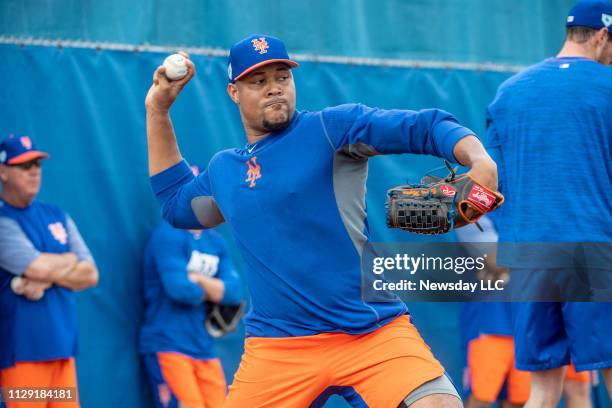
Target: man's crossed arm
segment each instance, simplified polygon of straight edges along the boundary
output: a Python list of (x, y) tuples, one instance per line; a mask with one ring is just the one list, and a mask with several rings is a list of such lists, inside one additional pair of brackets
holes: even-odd
[(54, 284), (74, 290), (82, 290), (97, 285), (99, 275), (97, 268), (89, 251), (72, 220), (68, 218), (67, 223), (70, 246), (70, 252), (58, 254), (41, 252), (36, 249), (17, 223), (12, 220), (4, 218), (0, 220), (0, 267), (22, 278), (18, 286), (19, 291), (29, 299), (34, 300), (40, 299), (45, 290)]

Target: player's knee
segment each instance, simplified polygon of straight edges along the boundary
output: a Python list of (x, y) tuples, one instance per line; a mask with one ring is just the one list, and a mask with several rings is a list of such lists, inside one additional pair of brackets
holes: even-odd
[(561, 398), (561, 387), (553, 387), (549, 388), (543, 387), (539, 384), (535, 387), (532, 383), (529, 399), (525, 407), (550, 408), (558, 407), (557, 406)]
[(467, 403), (467, 408), (491, 408), (493, 405), (493, 403), (482, 401), (477, 399), (472, 395), (471, 395)]
[(590, 394), (590, 390), (591, 386), (589, 382), (584, 382), (566, 379), (564, 383), (563, 392), (564, 397), (569, 398), (589, 398)]
[(535, 400), (540, 401), (544, 404), (549, 405), (554, 405), (558, 403), (558, 401), (561, 399), (562, 393), (560, 389), (558, 393), (556, 389), (550, 389), (538, 388), (532, 387), (530, 394), (529, 400)]
[(506, 401), (503, 401), (501, 404), (501, 408), (523, 408), (524, 406), (524, 404), (517, 404)]
[[(604, 380), (607, 384), (612, 384), (612, 368), (605, 368), (601, 370)], [(612, 393), (612, 390), (609, 391)]]
[(438, 407), (447, 408), (464, 407), (454, 385), (452, 383), (447, 375), (444, 374), (423, 384), (415, 389), (409, 394), (405, 398), (398, 408), (404, 408), (408, 407), (419, 408)]
[(445, 394), (433, 394), (424, 397), (420, 399), (409, 405), (403, 403), (398, 406), (398, 408), (463, 408), (463, 404), (461, 400), (457, 397), (453, 395)]

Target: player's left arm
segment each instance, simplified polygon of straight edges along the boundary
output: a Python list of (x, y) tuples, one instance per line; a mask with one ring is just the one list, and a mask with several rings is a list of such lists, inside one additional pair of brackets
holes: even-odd
[(42, 259), (42, 263), (46, 262), (47, 257), (58, 257), (64, 254), (47, 254), (38, 252), (16, 222), (5, 218), (0, 219), (0, 266), (12, 273), (21, 277), (21, 291), (23, 295), (32, 300), (39, 300), (45, 290), (54, 284), (67, 287), (74, 290), (84, 289), (97, 284), (98, 273), (90, 253), (83, 241), (72, 219), (67, 217), (67, 230), (70, 247), (69, 253), (77, 261), (73, 263), (57, 262), (52, 265), (66, 265), (65, 269), (57, 273), (35, 273), (31, 275), (32, 265)]
[(322, 121), (325, 133), (335, 151), (345, 152), (353, 156), (359, 155), (370, 156), (381, 154), (397, 154), (408, 153), (432, 155), (456, 162), (453, 150), (457, 142), (464, 137), (475, 134), (471, 130), (459, 124), (457, 120), (449, 113), (438, 109), (426, 109), (418, 111), (404, 110), (389, 110), (374, 108), (359, 104), (350, 104), (322, 110)]
[(18, 283), (16, 288), (18, 293), (33, 301), (39, 300), (44, 294), (45, 290), (50, 287), (53, 283), (33, 279), (25, 274), (32, 263), (42, 254), (37, 250), (16, 221), (11, 219), (2, 217), (0, 220), (0, 267), (16, 276), (12, 280), (18, 279)]
[(221, 250), (219, 255), (220, 257), (219, 270), (217, 277), (223, 282), (225, 287), (224, 296), (220, 299), (219, 303), (223, 304), (232, 305), (239, 304), (242, 297), (242, 293), (240, 283), (240, 279), (234, 265), (226, 243), (223, 238), (219, 237), (219, 243)]
[(220, 248), (219, 257), (219, 268), (215, 277), (208, 277), (197, 274), (190, 274), (190, 279), (200, 285), (206, 291), (206, 300), (217, 303), (231, 305), (238, 304), (241, 299), (241, 295), (240, 281), (228, 251), (225, 241), (220, 236), (218, 239)]
[(71, 217), (68, 216), (66, 220), (69, 245), (70, 251), (76, 255), (78, 260), (69, 271), (54, 282), (56, 284), (76, 291), (86, 289), (97, 285), (99, 278), (99, 272), (89, 249), (85, 243), (79, 231)]
[(497, 191), (498, 185), (498, 180), (497, 165), (489, 155), (480, 141), (477, 137), (470, 135), (458, 141), (455, 145), (453, 151), (454, 155), (459, 163), (470, 168), (469, 175), (477, 182), (485, 186), (494, 191)]
[(386, 110), (357, 104), (355, 105), (344, 105), (322, 111), (322, 120), (325, 132), (331, 144), (336, 151), (342, 151), (354, 157), (365, 157), (380, 154), (398, 154), (405, 153), (426, 154), (435, 156), (470, 167), (471, 176), (478, 182), (494, 190), (497, 188), (497, 173), (495, 164), (489, 156), (473, 131), (461, 125), (450, 113), (437, 109), (426, 109), (418, 111), (402, 110)]
[(209, 277), (201, 275), (197, 273), (189, 273), (188, 278), (189, 280), (202, 288), (205, 294), (205, 300), (217, 303), (223, 299), (225, 292), (225, 285), (223, 281), (217, 278)]

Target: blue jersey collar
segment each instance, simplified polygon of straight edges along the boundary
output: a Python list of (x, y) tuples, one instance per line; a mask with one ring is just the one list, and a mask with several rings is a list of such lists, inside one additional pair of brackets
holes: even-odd
[(302, 113), (301, 111), (296, 110), (290, 123), (288, 127), (280, 131), (271, 133), (262, 139), (252, 144), (246, 144), (242, 149), (238, 149), (240, 153), (247, 154), (253, 154), (260, 150), (265, 146), (285, 135), (294, 129)]

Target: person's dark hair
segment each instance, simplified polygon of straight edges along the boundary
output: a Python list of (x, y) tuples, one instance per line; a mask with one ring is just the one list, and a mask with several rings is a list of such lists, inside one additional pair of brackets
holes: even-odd
[[(565, 40), (567, 40), (578, 43), (584, 43), (588, 41), (593, 35), (599, 31), (590, 27), (578, 26), (566, 27), (566, 36)], [(608, 40), (612, 41), (612, 32), (608, 31)]]
[(569, 40), (573, 42), (580, 43), (585, 43), (598, 31), (592, 28), (579, 26), (566, 27), (566, 40)]

